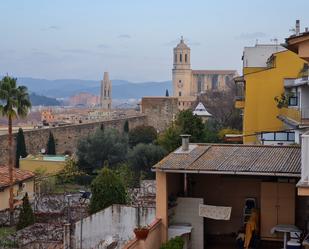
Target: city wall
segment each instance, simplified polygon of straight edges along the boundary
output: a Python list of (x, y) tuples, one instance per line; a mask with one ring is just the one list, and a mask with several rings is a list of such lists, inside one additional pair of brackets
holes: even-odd
[[(57, 154), (62, 154), (67, 151), (75, 152), (78, 140), (81, 138), (86, 136), (102, 126), (103, 123), (104, 128), (114, 128), (122, 132), (127, 119), (129, 123), (129, 129), (133, 128), (140, 125), (147, 125), (147, 119), (146, 115), (137, 115), (135, 116), (129, 117), (105, 121), (89, 123), (50, 128), (38, 129), (33, 130), (24, 132), (25, 140), (28, 154), (38, 154), (42, 148), (46, 149), (46, 147), (50, 130), (53, 134), (55, 139), (56, 145), (56, 150)], [(0, 165), (6, 165), (8, 160), (8, 156), (7, 135), (0, 135)], [(16, 138), (14, 133), (13, 147), (15, 148)], [(15, 151), (14, 153), (14, 159), (15, 157)]]

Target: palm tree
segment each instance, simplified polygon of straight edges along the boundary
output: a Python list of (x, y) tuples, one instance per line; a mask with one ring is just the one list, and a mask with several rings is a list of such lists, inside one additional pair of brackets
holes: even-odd
[(27, 90), (27, 87), (23, 86), (17, 86), (16, 82), (17, 80), (16, 78), (12, 78), (6, 75), (0, 82), (0, 115), (8, 117), (8, 160), (9, 174), (10, 188), (9, 190), (10, 194), (9, 198), (10, 218), (10, 223), (12, 226), (14, 222), (13, 217), (14, 213), (13, 200), (13, 148), (12, 143), (13, 139), (12, 128), (12, 122), (14, 118), (22, 117), (20, 118), (26, 117), (31, 107), (31, 104)]

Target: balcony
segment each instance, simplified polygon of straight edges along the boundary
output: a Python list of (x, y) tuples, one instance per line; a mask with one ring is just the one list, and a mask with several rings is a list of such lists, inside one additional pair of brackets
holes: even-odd
[(282, 107), (284, 108), (279, 109), (279, 119), (283, 120), (283, 121), (295, 126), (309, 126), (309, 108), (288, 107)]
[(245, 100), (245, 82), (243, 78), (244, 77), (235, 77), (234, 80), (236, 88), (235, 104), (235, 108), (242, 109), (244, 108)]

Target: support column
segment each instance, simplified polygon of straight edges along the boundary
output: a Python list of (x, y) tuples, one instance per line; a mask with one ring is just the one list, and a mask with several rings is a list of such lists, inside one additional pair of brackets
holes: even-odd
[(161, 172), (157, 171), (156, 174), (156, 217), (160, 219), (162, 219), (162, 239), (161, 243), (165, 243), (168, 239), (168, 192), (167, 179), (167, 175), (165, 172)]

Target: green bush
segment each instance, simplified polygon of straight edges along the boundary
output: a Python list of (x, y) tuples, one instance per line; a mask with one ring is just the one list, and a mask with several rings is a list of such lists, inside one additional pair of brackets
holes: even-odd
[(99, 211), (108, 207), (113, 204), (126, 204), (127, 200), (127, 192), (123, 182), (114, 172), (106, 167), (104, 167), (99, 173), (97, 177), (93, 181), (91, 184), (91, 189), (92, 195), (90, 203), (90, 212), (95, 213)]
[(27, 192), (23, 198), (23, 202), (21, 211), (19, 216), (19, 220), (17, 225), (16, 228), (18, 230), (22, 229), (30, 225), (34, 224), (35, 220), (35, 217), (28, 198), (28, 195)]
[(184, 240), (180, 237), (176, 237), (170, 240), (166, 243), (161, 246), (160, 249), (183, 249), (184, 244)]
[(157, 137), (157, 132), (155, 128), (151, 126), (141, 125), (142, 126), (138, 126), (133, 129), (129, 131), (129, 143), (131, 147), (133, 147), (140, 143), (149, 144), (149, 143), (153, 143), (154, 141)]

